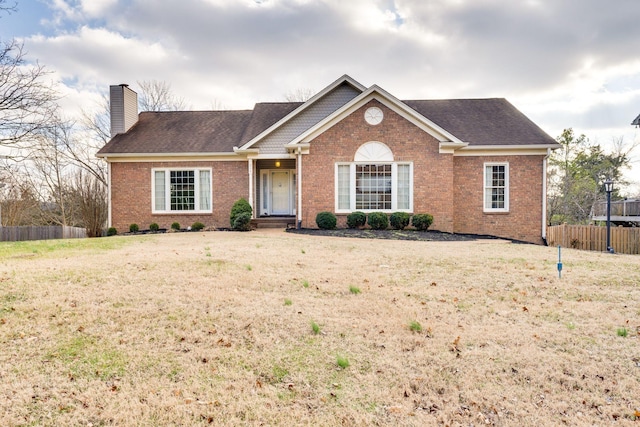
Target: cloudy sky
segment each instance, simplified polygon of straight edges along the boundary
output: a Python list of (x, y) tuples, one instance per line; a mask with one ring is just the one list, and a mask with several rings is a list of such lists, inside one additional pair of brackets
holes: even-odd
[[(180, 0), (17, 0), (19, 11), (0, 17), (0, 40), (7, 41), (14, 37), (24, 42), (29, 59), (45, 65), (61, 83), (65, 108), (70, 115), (82, 108), (90, 109), (111, 84), (128, 83), (136, 91), (138, 81), (157, 80), (168, 82), (174, 93), (195, 109), (209, 109), (216, 105), (231, 109), (251, 108), (256, 101), (283, 101), (287, 94), (303, 89), (318, 91), (345, 73), (366, 86), (376, 84), (401, 99), (474, 98), (505, 97), (555, 138), (568, 126), (606, 147), (620, 137), (629, 144), (640, 139), (640, 131), (629, 124), (640, 112), (640, 56), (638, 52), (640, 0)], [(640, 195), (640, 147), (634, 158), (634, 169), (628, 176), (637, 182), (633, 190)]]

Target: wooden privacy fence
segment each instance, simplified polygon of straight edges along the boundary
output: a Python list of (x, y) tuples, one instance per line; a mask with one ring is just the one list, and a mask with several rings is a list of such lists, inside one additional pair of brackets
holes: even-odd
[[(606, 252), (606, 226), (582, 225), (573, 225), (564, 224), (556, 226), (547, 227), (547, 241), (550, 247), (559, 245), (563, 247), (602, 252)], [(640, 254), (640, 228), (636, 227), (611, 227), (610, 232), (610, 244), (616, 253), (633, 254)]]
[(14, 227), (0, 227), (0, 241), (16, 241), (39, 240), (71, 238), (87, 238), (86, 229), (82, 228), (66, 226), (18, 226)]

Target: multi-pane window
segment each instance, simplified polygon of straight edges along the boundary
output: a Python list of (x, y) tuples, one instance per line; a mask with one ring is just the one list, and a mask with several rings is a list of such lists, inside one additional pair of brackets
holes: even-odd
[(508, 164), (504, 163), (498, 164), (485, 164), (484, 177), (484, 211), (501, 211), (506, 212), (509, 208), (508, 179)]
[(392, 207), (392, 177), (391, 164), (369, 164), (365, 165), (356, 165), (356, 186), (355, 190), (356, 196), (356, 210), (390, 210)]
[(186, 170), (184, 171), (170, 171), (170, 204), (170, 210), (175, 211), (191, 211), (195, 210), (195, 171), (191, 170)]
[(153, 212), (211, 212), (211, 171), (208, 169), (199, 169), (173, 170), (175, 169), (162, 170), (154, 169), (152, 179), (153, 187)]
[(370, 164), (350, 163), (338, 163), (336, 167), (336, 212), (349, 212), (357, 210), (366, 211), (392, 211), (401, 210), (408, 211), (412, 210), (411, 163), (374, 163)]

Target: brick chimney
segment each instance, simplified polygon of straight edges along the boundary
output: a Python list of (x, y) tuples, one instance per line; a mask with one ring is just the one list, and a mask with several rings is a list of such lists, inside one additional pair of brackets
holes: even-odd
[(110, 85), (110, 111), (111, 133), (111, 137), (129, 130), (138, 120), (138, 108), (137, 93), (129, 88), (127, 84)]

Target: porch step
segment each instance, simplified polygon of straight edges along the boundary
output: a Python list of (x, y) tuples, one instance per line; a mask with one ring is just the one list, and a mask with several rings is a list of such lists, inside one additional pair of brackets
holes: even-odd
[(295, 217), (263, 217), (252, 219), (251, 224), (251, 228), (283, 228), (283, 229), (295, 227)]

